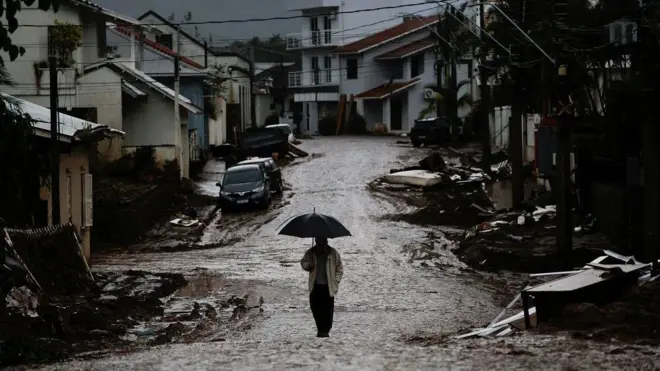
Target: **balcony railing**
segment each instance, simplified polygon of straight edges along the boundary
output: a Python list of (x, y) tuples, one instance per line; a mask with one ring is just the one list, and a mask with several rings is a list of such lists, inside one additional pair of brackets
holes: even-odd
[(309, 31), (302, 33), (297, 33), (286, 35), (287, 50), (307, 48), (338, 46), (340, 38), (337, 30), (318, 30), (316, 31)]
[(335, 70), (326, 69), (325, 70), (289, 72), (289, 87), (301, 87), (318, 86), (339, 85), (339, 77)]
[(305, 87), (322, 86), (337, 85), (339, 84), (337, 71), (329, 69), (321, 69), (321, 70), (301, 72), (303, 71), (291, 72), (289, 74), (289, 87)]

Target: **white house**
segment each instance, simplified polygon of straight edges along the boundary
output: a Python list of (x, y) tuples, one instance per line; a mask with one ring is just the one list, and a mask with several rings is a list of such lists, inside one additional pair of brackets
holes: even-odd
[[(122, 104), (121, 79), (108, 71), (102, 71), (89, 75), (84, 75), (84, 66), (106, 59), (107, 52), (105, 34), (106, 22), (135, 26), (139, 26), (141, 22), (108, 10), (89, 1), (75, 0), (61, 1), (58, 12), (40, 10), (36, 2), (30, 6), (25, 5), (17, 14), (18, 24), (43, 25), (43, 27), (20, 27), (12, 36), (13, 42), (24, 47), (27, 51), (14, 62), (10, 62), (6, 53), (2, 51), (7, 70), (17, 84), (12, 87), (3, 87), (4, 92), (45, 107), (50, 107), (50, 76), (48, 68), (50, 29), (57, 27), (56, 22), (82, 26), (82, 45), (67, 56), (73, 61), (70, 65), (58, 68), (58, 83), (59, 107), (64, 109), (71, 115), (83, 118), (122, 131)], [(101, 149), (111, 159), (121, 156), (121, 138), (106, 143), (110, 147)]]
[(160, 165), (170, 161), (178, 161), (182, 177), (189, 178), (189, 166), (190, 162), (188, 118), (192, 114), (199, 114), (204, 111), (183, 95), (179, 95), (179, 123), (175, 121), (174, 103), (176, 99), (176, 95), (174, 91), (128, 63), (113, 60), (109, 60), (86, 66), (84, 71), (85, 75), (108, 71), (119, 77), (122, 93), (123, 108), (122, 112), (123, 130), (125, 134), (123, 145), (123, 153), (131, 153), (142, 147), (151, 147), (155, 149), (156, 160)]
[[(227, 85), (226, 100), (227, 110), (237, 111), (235, 117), (230, 114), (225, 121), (231, 127), (236, 126), (239, 130), (251, 126), (251, 96), (252, 92), (251, 83), (252, 64), (248, 58), (238, 53), (225, 51), (219, 51), (183, 30), (177, 30), (177, 26), (154, 11), (149, 11), (137, 18), (142, 22), (154, 26), (144, 36), (174, 50), (178, 44), (180, 54), (207, 68), (211, 68), (215, 66), (223, 66), (227, 75), (230, 79)], [(238, 110), (233, 109), (231, 105), (238, 105)]]
[[(289, 10), (302, 13), (301, 32), (287, 35), (287, 50), (302, 51), (302, 70), (289, 73), (289, 87), (295, 90), (294, 101), (303, 103), (303, 111), (302, 132), (317, 132), (319, 118), (336, 113), (340, 96), (340, 86), (345, 66), (341, 64), (337, 56), (332, 53), (335, 48), (348, 44), (365, 36), (400, 23), (403, 16), (410, 13), (420, 14), (437, 9), (435, 3), (420, 5), (416, 0), (287, 0)], [(360, 9), (399, 6), (401, 7), (360, 12)]]
[[(364, 116), (369, 127), (382, 122), (392, 132), (408, 132), (414, 122), (423, 112), (427, 111), (435, 96), (434, 89), (437, 85), (436, 74), (436, 62), (438, 57), (435, 50), (439, 39), (433, 35), (439, 19), (438, 15), (426, 17), (411, 17), (394, 26), (345, 45), (335, 50), (334, 54), (339, 56), (341, 65), (346, 65), (346, 73), (341, 75), (340, 86), (340, 93), (354, 98), (358, 113)], [(472, 77), (467, 65), (457, 65), (458, 82)], [(467, 85), (458, 92), (459, 96), (469, 91), (471, 86)]]

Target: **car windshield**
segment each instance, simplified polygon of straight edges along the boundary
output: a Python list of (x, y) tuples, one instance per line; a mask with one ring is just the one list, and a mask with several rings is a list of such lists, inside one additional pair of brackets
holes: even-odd
[(223, 184), (226, 185), (236, 184), (249, 183), (256, 182), (260, 180), (259, 171), (255, 169), (248, 169), (250, 170), (231, 171), (226, 173), (225, 175)]

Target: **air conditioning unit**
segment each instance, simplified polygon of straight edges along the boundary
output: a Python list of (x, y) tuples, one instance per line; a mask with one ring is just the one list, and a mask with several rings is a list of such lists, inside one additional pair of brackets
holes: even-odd
[(433, 89), (429, 88), (427, 88), (423, 90), (423, 98), (427, 100), (431, 100), (435, 98), (436, 93)]

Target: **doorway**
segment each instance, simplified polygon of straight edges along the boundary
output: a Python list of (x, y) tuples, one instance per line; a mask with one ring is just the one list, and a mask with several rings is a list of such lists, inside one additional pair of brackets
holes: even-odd
[(402, 116), (403, 108), (403, 103), (400, 97), (390, 97), (390, 131), (398, 131), (402, 130), (403, 122)]

